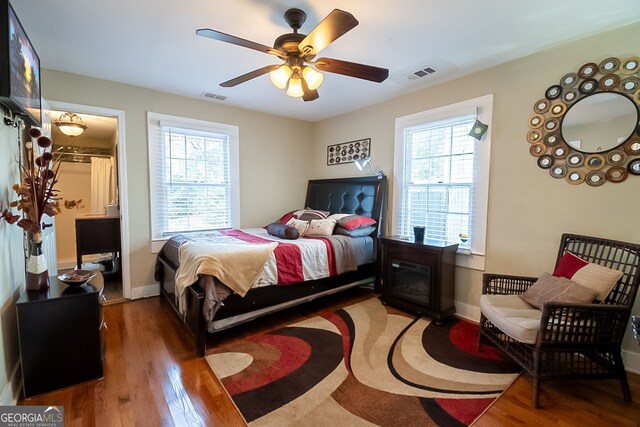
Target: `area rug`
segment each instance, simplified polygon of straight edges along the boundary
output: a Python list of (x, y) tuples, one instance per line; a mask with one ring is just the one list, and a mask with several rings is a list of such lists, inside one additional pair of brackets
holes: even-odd
[(489, 345), (483, 345), (482, 353), (476, 351), (477, 324), (452, 318), (439, 327), (427, 318), (413, 316), (383, 305), (376, 297), (336, 311), (319, 315), (286, 327), (220, 346), (206, 357), (208, 364), (220, 380), (249, 425), (262, 426), (461, 426), (470, 425), (517, 377), (519, 370), (507, 357)]

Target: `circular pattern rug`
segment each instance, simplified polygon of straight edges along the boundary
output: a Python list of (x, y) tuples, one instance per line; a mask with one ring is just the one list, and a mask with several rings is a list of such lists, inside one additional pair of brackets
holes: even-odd
[(249, 425), (264, 426), (307, 425), (314, 426), (401, 426), (462, 426), (471, 424), (518, 377), (519, 368), (497, 349), (483, 343), (482, 352), (476, 351), (478, 325), (462, 320), (452, 318), (439, 327), (425, 317), (417, 317), (383, 305), (376, 297), (336, 311), (316, 316), (289, 326), (217, 347), (206, 359)]

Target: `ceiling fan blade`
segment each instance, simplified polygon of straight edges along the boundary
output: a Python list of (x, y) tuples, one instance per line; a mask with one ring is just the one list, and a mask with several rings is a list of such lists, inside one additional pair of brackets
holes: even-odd
[(244, 47), (262, 52), (279, 56), (283, 56), (283, 53), (271, 47), (234, 36), (218, 31), (206, 28), (196, 30), (196, 35), (232, 44)]
[(298, 45), (299, 50), (305, 55), (315, 55), (341, 36), (355, 27), (359, 23), (353, 15), (347, 12), (335, 8), (331, 13), (324, 18)]
[(340, 74), (348, 76), (367, 80), (380, 83), (387, 79), (389, 73), (388, 69), (340, 60), (329, 58), (320, 58), (314, 62), (314, 64), (318, 70), (333, 73)]
[(221, 87), (233, 87), (237, 85), (245, 82), (260, 76), (276, 69), (280, 67), (280, 65), (269, 65), (255, 70), (227, 81), (220, 84)]
[(302, 97), (305, 102), (310, 101), (312, 101), (319, 98), (319, 94), (318, 94), (317, 90), (310, 90), (306, 81), (303, 77), (301, 81), (303, 92), (303, 97)]

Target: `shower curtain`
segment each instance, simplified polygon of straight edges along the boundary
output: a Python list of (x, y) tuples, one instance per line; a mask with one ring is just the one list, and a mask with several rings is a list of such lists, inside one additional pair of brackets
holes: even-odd
[(107, 158), (91, 157), (91, 212), (103, 214), (106, 212), (106, 206), (112, 202), (115, 202), (115, 176), (114, 161), (113, 157)]

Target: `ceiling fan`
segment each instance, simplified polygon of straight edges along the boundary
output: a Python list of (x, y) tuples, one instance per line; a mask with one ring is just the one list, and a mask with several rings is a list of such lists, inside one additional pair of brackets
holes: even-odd
[(315, 59), (316, 55), (334, 41), (358, 25), (358, 22), (352, 14), (335, 8), (308, 35), (297, 33), (306, 19), (306, 13), (300, 9), (290, 8), (284, 14), (284, 18), (294, 32), (280, 35), (271, 47), (207, 28), (196, 30), (197, 35), (259, 51), (276, 56), (282, 60), (284, 64), (268, 65), (222, 83), (221, 87), (232, 87), (268, 73), (274, 85), (281, 89), (287, 88), (287, 95), (294, 97), (302, 97), (304, 101), (312, 101), (319, 97), (317, 90), (323, 80), (323, 76), (319, 71), (339, 74), (380, 83), (386, 79), (389, 73), (387, 69), (330, 58)]

